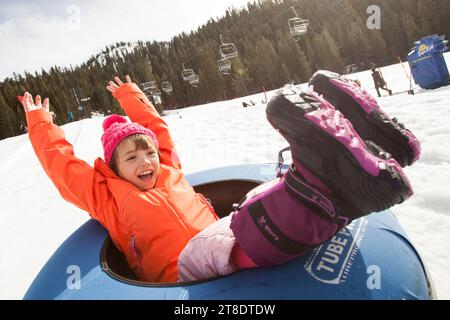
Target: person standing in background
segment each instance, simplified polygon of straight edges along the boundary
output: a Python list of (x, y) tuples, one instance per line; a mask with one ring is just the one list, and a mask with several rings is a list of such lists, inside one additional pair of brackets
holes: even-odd
[(380, 72), (376, 67), (375, 65), (372, 65), (371, 72), (372, 70), (372, 77), (374, 81), (374, 82), (378, 97), (381, 97), (380, 91), (379, 90), (380, 88), (388, 92), (391, 97), (393, 91), (387, 88), (387, 84)]

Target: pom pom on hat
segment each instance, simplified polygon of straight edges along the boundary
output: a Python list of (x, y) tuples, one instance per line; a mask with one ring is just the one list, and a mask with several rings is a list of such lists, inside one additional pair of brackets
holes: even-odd
[(115, 123), (127, 123), (127, 119), (125, 117), (115, 114), (113, 114), (105, 119), (103, 123), (103, 130), (106, 131), (109, 127)]
[(104, 132), (101, 138), (102, 143), (104, 151), (104, 157), (105, 161), (109, 166), (114, 151), (119, 143), (124, 139), (129, 136), (136, 134), (143, 134), (149, 136), (152, 140), (157, 150), (159, 147), (158, 142), (155, 135), (151, 130), (144, 127), (137, 123), (132, 122), (128, 122), (126, 118), (117, 114), (113, 114), (104, 120), (103, 125)]

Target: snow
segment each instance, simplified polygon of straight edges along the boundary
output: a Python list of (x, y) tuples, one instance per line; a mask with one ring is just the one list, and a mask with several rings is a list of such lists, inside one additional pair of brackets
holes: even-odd
[(137, 43), (132, 43), (130, 44), (124, 45), (117, 47), (113, 49), (108, 53), (103, 53), (96, 56), (96, 61), (102, 66), (106, 66), (107, 62), (107, 56), (111, 59), (116, 59), (114, 60), (120, 59), (125, 60), (126, 56), (132, 53), (138, 45)]
[[(46, 262), (67, 237), (89, 219), (88, 214), (63, 200), (41, 167), (33, 151), (27, 135), (23, 135), (0, 141), (0, 207), (2, 211), (0, 218), (0, 243), (2, 243), (0, 265), (0, 299), (21, 299), (34, 278)], [(404, 203), (392, 208), (430, 270), (439, 299), (450, 299), (450, 274), (447, 269), (450, 264), (450, 188), (450, 126), (450, 86), (435, 90), (417, 90), (414, 96), (404, 94), (378, 98), (379, 103), (388, 114), (395, 116), (414, 132), (422, 144), (422, 157), (417, 163), (405, 169), (415, 190), (415, 195)], [(283, 138), (269, 125), (265, 117), (264, 95), (258, 95), (198, 106), (170, 112), (165, 116), (180, 155), (185, 173), (231, 164), (248, 163), (276, 162), (278, 150), (288, 145)], [(92, 165), (95, 159), (102, 154), (100, 139), (103, 117), (95, 117), (63, 126), (68, 141), (74, 145), (76, 155)], [(382, 68), (383, 75), (394, 92), (408, 90), (409, 84), (402, 66), (398, 64)], [(375, 95), (370, 70), (348, 76), (360, 80), (363, 86)], [(256, 106), (242, 108), (242, 101), (256, 101)], [(450, 53), (446, 53), (446, 60), (450, 67)], [(268, 92), (268, 100), (275, 93)], [(404, 68), (410, 72), (406, 63)]]

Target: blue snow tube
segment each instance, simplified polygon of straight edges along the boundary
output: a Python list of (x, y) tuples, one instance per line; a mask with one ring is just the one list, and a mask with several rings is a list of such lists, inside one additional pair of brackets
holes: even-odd
[[(89, 221), (81, 227), (62, 244), (39, 273), (25, 295), (23, 299), (152, 299), (161, 300), (206, 299), (210, 300), (219, 299), (291, 300), (304, 299), (434, 299), (434, 292), (430, 278), (418, 253), (391, 211), (382, 211), (356, 220), (332, 239), (309, 254), (279, 266), (240, 271), (228, 276), (201, 282), (181, 284), (144, 283), (137, 281), (122, 256), (112, 243), (106, 230), (94, 220)], [(253, 165), (238, 165), (203, 171), (185, 176), (197, 192), (201, 192), (211, 200), (219, 216), (229, 214), (232, 202), (238, 202), (246, 192), (261, 183), (274, 178), (275, 164), (257, 164)]]

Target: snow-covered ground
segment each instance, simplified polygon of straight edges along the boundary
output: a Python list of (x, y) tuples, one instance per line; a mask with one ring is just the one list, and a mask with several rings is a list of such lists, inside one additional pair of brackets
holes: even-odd
[[(0, 244), (0, 299), (20, 299), (44, 264), (63, 241), (80, 226), (89, 219), (87, 214), (62, 199), (40, 166), (29, 142), (27, 134), (0, 141)], [(423, 257), (430, 270), (440, 299), (450, 299), (450, 274), (448, 270), (450, 263), (450, 188), (450, 86), (429, 91), (418, 90), (415, 96), (405, 94), (379, 98), (379, 102), (386, 112), (397, 117), (416, 134), (422, 144), (422, 157), (416, 164), (405, 169), (415, 190), (415, 195), (406, 202), (392, 209)], [(260, 103), (264, 98), (259, 95), (193, 107), (169, 113), (165, 118), (169, 125), (180, 155), (185, 173), (231, 164), (246, 163), (276, 162), (278, 150), (288, 145), (283, 138), (271, 128), (265, 118), (265, 104), (243, 108), (241, 102), (250, 100)], [(91, 164), (103, 153), (100, 142), (102, 118), (92, 118), (63, 126), (69, 141), (74, 145), (76, 155)], [(389, 86), (396, 92), (409, 89), (409, 82), (400, 64), (381, 69)], [(349, 76), (362, 82), (362, 86), (375, 94), (369, 70)], [(450, 67), (450, 54), (446, 53), (446, 60)], [(269, 99), (273, 92), (268, 92)]]

